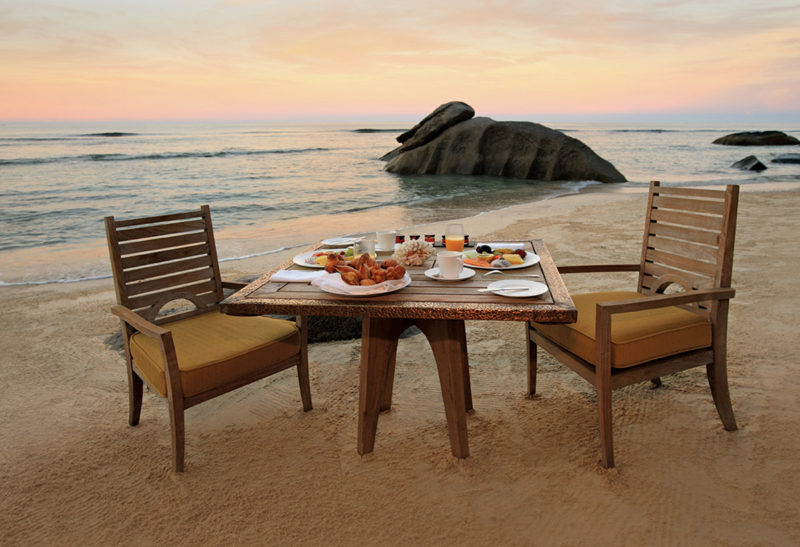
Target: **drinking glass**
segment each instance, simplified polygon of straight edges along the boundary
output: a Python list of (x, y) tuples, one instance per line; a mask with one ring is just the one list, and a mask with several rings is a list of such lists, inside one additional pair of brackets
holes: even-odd
[(446, 226), (445, 235), (445, 246), (448, 251), (463, 251), (464, 247), (464, 227), (460, 224), (450, 224)]
[(375, 256), (375, 241), (369, 237), (365, 237), (360, 240), (354, 244), (354, 257), (364, 253), (368, 254), (373, 257)]

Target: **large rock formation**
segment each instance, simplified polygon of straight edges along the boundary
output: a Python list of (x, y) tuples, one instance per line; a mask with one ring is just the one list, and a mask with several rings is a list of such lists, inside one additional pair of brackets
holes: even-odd
[(400, 174), (446, 174), (485, 175), (538, 180), (595, 180), (603, 182), (625, 182), (625, 178), (613, 165), (596, 154), (582, 142), (560, 132), (532, 122), (500, 122), (484, 117), (473, 118), (474, 112), (466, 103), (453, 102), (442, 105), (413, 128), (396, 139), (403, 144), (382, 158), (387, 161), (386, 170)]
[(714, 140), (713, 144), (740, 146), (757, 146), (780, 145), (800, 145), (800, 141), (796, 138), (779, 131), (751, 131), (747, 132), (740, 132), (727, 135)]

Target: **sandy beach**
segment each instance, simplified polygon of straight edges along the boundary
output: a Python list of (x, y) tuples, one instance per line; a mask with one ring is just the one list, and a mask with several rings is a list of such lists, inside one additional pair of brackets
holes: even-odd
[[(468, 418), (471, 457), (461, 461), (451, 456), (439, 386), (431, 351), (423, 335), (400, 340), (392, 410), (380, 416), (374, 453), (361, 457), (356, 451), (360, 340), (313, 344), (309, 351), (314, 410), (303, 413), (295, 372), (287, 371), (186, 411), (186, 473), (176, 475), (171, 468), (169, 419), (165, 401), (146, 391), (140, 426), (127, 426), (127, 392), (123, 358), (105, 343), (120, 325), (108, 308), (115, 302), (111, 280), (0, 288), (0, 545), (149, 545), (153, 544), (332, 545), (800, 545), (800, 465), (800, 378), (796, 375), (799, 290), (797, 236), (800, 225), (800, 188), (796, 185), (743, 185), (739, 208), (728, 347), (731, 394), (739, 431), (726, 433), (717, 415), (702, 368), (664, 378), (663, 389), (640, 384), (614, 392), (615, 470), (600, 467), (594, 391), (586, 382), (541, 352), (538, 396), (525, 399), (525, 324), (509, 322), (466, 323), (475, 411)], [(489, 240), (544, 238), (557, 264), (638, 261), (647, 192), (605, 187), (583, 194), (522, 205), (463, 220), (472, 238)], [(222, 264), (225, 280), (264, 273), (297, 253), (289, 252)], [(570, 291), (635, 287), (634, 276), (564, 276)]]

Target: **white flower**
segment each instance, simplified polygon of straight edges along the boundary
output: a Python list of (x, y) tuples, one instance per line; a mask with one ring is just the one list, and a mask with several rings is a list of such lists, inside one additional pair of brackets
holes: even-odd
[(420, 266), (435, 252), (433, 246), (429, 243), (422, 240), (409, 240), (398, 246), (392, 257), (397, 263), (407, 266)]

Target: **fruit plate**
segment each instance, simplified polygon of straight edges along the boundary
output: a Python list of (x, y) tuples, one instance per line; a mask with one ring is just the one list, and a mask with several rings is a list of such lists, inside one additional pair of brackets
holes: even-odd
[(523, 260), (523, 263), (499, 268), (493, 267), (487, 264), (486, 266), (481, 265), (477, 265), (473, 263), (465, 264), (472, 268), (488, 270), (509, 270), (526, 268), (534, 265), (540, 262), (540, 257), (532, 252), (528, 252)]

